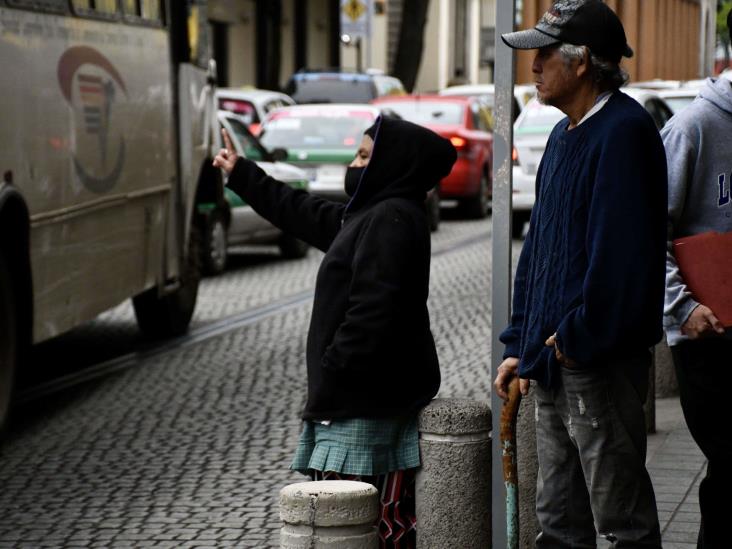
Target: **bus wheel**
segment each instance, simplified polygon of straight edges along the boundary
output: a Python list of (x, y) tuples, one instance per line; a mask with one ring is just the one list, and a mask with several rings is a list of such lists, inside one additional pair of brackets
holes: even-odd
[(227, 260), (227, 229), (223, 214), (219, 211), (213, 210), (209, 216), (206, 225), (206, 231), (202, 245), (202, 260), (203, 272), (210, 275), (214, 275), (222, 273), (225, 269)]
[(282, 257), (288, 259), (299, 259), (304, 257), (307, 255), (309, 247), (306, 243), (291, 236), (292, 235), (285, 234), (280, 239), (279, 246)]
[(200, 262), (200, 230), (194, 223), (191, 228), (187, 261), (182, 273), (179, 288), (171, 293), (162, 296), (158, 295), (158, 288), (154, 287), (133, 298), (133, 305), (138, 325), (143, 334), (152, 338), (162, 338), (180, 335), (186, 331), (194, 312), (201, 275)]
[(1, 328), (0, 333), (0, 429), (1, 431), (9, 412), (18, 353), (18, 332), (17, 317), (15, 309), (14, 292), (12, 286), (13, 282), (7, 261), (4, 254), (0, 251), (0, 324)]

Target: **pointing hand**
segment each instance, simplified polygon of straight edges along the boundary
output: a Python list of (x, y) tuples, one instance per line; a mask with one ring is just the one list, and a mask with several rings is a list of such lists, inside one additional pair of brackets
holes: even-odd
[(222, 128), (221, 131), (225, 148), (221, 149), (213, 161), (213, 165), (222, 169), (226, 172), (227, 175), (232, 171), (237, 160), (238, 156), (226, 129)]

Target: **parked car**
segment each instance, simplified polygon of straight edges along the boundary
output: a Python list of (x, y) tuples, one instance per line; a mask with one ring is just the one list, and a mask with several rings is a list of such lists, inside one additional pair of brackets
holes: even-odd
[(367, 103), (378, 97), (394, 95), (402, 95), (406, 93), (403, 85), (400, 80), (377, 71), (359, 72), (351, 72), (340, 70), (302, 70), (293, 74), (286, 85), (285, 90), (298, 104), (327, 103)]
[(653, 119), (659, 131), (663, 128), (668, 121), (673, 116), (673, 112), (661, 97), (657, 91), (649, 89), (640, 89), (628, 87), (624, 87), (621, 91), (625, 93), (634, 99), (644, 107), (649, 113)]
[[(198, 212), (206, 219), (202, 245), (202, 265), (206, 274), (219, 274), (226, 268), (229, 247), (253, 244), (277, 245), (284, 258), (301, 258), (307, 254), (308, 246), (303, 242), (283, 233), (259, 215), (236, 194), (225, 186), (222, 200), (206, 202), (199, 205)], [(287, 156), (287, 152), (283, 150), (268, 151), (251, 132), (238, 116), (226, 111), (218, 111), (218, 121), (221, 127), (227, 130), (238, 155), (254, 160), (268, 175), (295, 188), (307, 189), (308, 183), (307, 176), (303, 170), (281, 161)], [(220, 132), (217, 132), (217, 149), (222, 146)]]
[[(513, 198), (512, 235), (516, 238), (522, 236), (525, 225), (529, 220), (535, 200), (535, 177), (550, 134), (555, 125), (566, 116), (563, 112), (554, 107), (542, 104), (534, 97), (522, 112), (514, 125), (514, 147), (512, 155), (513, 163)], [(621, 90), (637, 101), (650, 113), (659, 131), (671, 117), (673, 113), (656, 91), (646, 88), (630, 88), (626, 87)]]
[(666, 103), (673, 112), (675, 114), (692, 103), (699, 93), (699, 89), (695, 88), (681, 87), (683, 88), (662, 90), (658, 92), (659, 95)]
[(232, 112), (243, 122), (255, 136), (259, 133), (261, 122), (268, 113), (278, 108), (295, 104), (294, 100), (286, 94), (274, 91), (244, 87), (240, 88), (217, 88), (216, 93), (216, 101), (218, 109)]
[(490, 106), (482, 99), (478, 97), (427, 95), (412, 95), (399, 97), (383, 98), (372, 101), (374, 105), (389, 109), (408, 121), (422, 125), (449, 139), (458, 151), (458, 158), (450, 174), (439, 183), (439, 196), (443, 199), (457, 199), (464, 212), (471, 217), (482, 218), (489, 212), (492, 198), (492, 163), (493, 151), (492, 120)]

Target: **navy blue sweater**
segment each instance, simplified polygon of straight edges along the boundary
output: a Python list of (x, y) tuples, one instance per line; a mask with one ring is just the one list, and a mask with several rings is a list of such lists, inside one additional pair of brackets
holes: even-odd
[(649, 114), (635, 100), (617, 91), (600, 111), (570, 131), (567, 118), (557, 124), (550, 137), (536, 179), (536, 201), (516, 274), (511, 324), (500, 336), (506, 347), (504, 357), (519, 357), (519, 376), (536, 380), (545, 388), (553, 385), (560, 367), (552, 349), (545, 346), (545, 340), (556, 331), (558, 348), (581, 368), (602, 366), (607, 360), (639, 355), (659, 341), (662, 335), (662, 315), (665, 278), (667, 179), (665, 155), (661, 139)]

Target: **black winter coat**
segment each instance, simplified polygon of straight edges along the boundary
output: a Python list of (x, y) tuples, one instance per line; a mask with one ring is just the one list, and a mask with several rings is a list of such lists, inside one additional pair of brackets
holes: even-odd
[(430, 262), (430, 235), (424, 205), (426, 193), (448, 174), (457, 156), (449, 141), (422, 127), (400, 120), (378, 118), (372, 156), (351, 201), (346, 205), (296, 190), (269, 177), (252, 161), (240, 159), (231, 173), (227, 185), (274, 225), (325, 252), (318, 274), (307, 344), (308, 397), (302, 419), (330, 419), (391, 416), (415, 410), (429, 402), (438, 391), (440, 380), (438, 360), (430, 327), (427, 305)]

